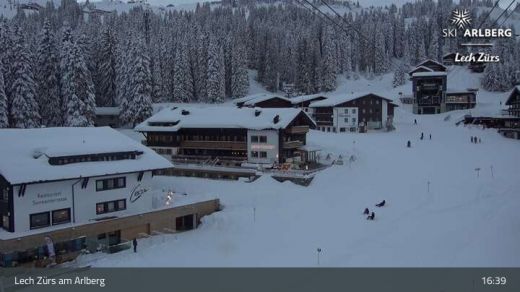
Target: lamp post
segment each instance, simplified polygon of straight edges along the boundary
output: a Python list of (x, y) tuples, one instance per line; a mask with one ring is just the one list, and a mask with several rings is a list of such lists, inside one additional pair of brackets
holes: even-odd
[(319, 267), (320, 263), (320, 254), (322, 250), (320, 249), (322, 248), (317, 248), (317, 264)]

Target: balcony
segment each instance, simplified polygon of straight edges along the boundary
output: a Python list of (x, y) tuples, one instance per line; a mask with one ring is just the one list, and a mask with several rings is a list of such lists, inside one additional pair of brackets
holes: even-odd
[(182, 141), (180, 147), (190, 149), (205, 149), (228, 150), (236, 150), (247, 151), (247, 142), (231, 141)]
[(283, 149), (295, 149), (300, 147), (303, 146), (303, 142), (301, 141), (296, 140), (294, 141), (284, 141), (283, 144)]
[(285, 131), (286, 133), (291, 134), (305, 134), (309, 132), (309, 126), (292, 126), (294, 127), (287, 128)]

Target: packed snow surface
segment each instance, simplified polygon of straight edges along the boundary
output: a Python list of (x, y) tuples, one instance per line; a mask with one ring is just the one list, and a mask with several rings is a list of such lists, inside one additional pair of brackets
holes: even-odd
[[(138, 253), (127, 251), (112, 255), (98, 254), (80, 257), (76, 264), (115, 267), (151, 267), (164, 266), (187, 267), (214, 266), (239, 267), (275, 266), (304, 267), (317, 265), (317, 248), (321, 248), (320, 266), (361, 267), (479, 267), (520, 266), (520, 196), (520, 141), (504, 138), (493, 129), (455, 125), (465, 114), (498, 113), (508, 93), (489, 93), (481, 90), (478, 94), (478, 104), (476, 109), (426, 116), (412, 115), (410, 106), (401, 104), (396, 110), (395, 132), (371, 132), (366, 134), (309, 132), (308, 142), (321, 148), (323, 157), (330, 152), (331, 156), (356, 157), (354, 162), (330, 167), (318, 173), (309, 187), (298, 186), (290, 182), (280, 183), (265, 175), (251, 183), (243, 181), (224, 181), (179, 177), (156, 177), (156, 183), (164, 188), (171, 187), (177, 191), (220, 198), (225, 209), (204, 218), (198, 230), (172, 235), (163, 235), (140, 240)], [(390, 86), (393, 77), (389, 74), (373, 80), (340, 81), (338, 91), (384, 90), (398, 104), (397, 92), (411, 93), (411, 83), (395, 89)], [(476, 87), (480, 74), (472, 74), (463, 67), (451, 67), (448, 78), (452, 84), (462, 88)], [(375, 212), (375, 221), (368, 221), (362, 213), (365, 207)], [(470, 143), (470, 136), (478, 136), (483, 143)], [(387, 204), (381, 208), (373, 206), (384, 199)], [(413, 144), (411, 148), (405, 147), (408, 140)], [(419, 140), (422, 132), (425, 140)]]

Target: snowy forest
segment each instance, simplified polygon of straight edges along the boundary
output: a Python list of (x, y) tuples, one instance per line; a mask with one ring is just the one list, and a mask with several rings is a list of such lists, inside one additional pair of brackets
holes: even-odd
[[(294, 84), (297, 92), (303, 94), (335, 90), (338, 74), (351, 78), (369, 78), (394, 71), (394, 86), (403, 85), (405, 72), (413, 65), (426, 58), (439, 60), (443, 54), (455, 51), (463, 38), (443, 39), (440, 30), (449, 26), (449, 17), (456, 5), (450, 0), (423, 0), (397, 7), (359, 9), (359, 3), (337, 2), (341, 16), (330, 14), (336, 25), (302, 5), (300, 0), (280, 1), (224, 1), (222, 5), (203, 4), (190, 11), (156, 11), (140, 6), (123, 13), (87, 13), (93, 4), (79, 4), (73, 0), (62, 0), (57, 6), (50, 2), (37, 13), (20, 12), (12, 19), (0, 19), (0, 127), (29, 128), (43, 126), (94, 126), (95, 107), (118, 106), (122, 121), (134, 125), (151, 115), (153, 102), (194, 102), (217, 103), (247, 95), (249, 87), (249, 71), (255, 69), (257, 81), (271, 91), (281, 90), (284, 83)], [(487, 66), (482, 81), (483, 88), (493, 91), (506, 91), (518, 81), (513, 79), (520, 63), (520, 46), (514, 38), (499, 40), (493, 49), (504, 62)], [(462, 0), (460, 5), (470, 8), (494, 6), (491, 0)], [(473, 9), (473, 25), (477, 26), (483, 17)], [(493, 25), (493, 20), (487, 20), (489, 26)]]

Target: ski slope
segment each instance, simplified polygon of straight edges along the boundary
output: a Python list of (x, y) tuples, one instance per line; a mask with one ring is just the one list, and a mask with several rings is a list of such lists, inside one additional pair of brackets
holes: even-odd
[[(493, 129), (484, 130), (474, 127), (455, 126), (456, 117), (462, 117), (468, 111), (461, 111), (429, 116), (414, 116), (406, 105), (397, 109), (395, 123), (397, 130), (392, 132), (373, 132), (365, 134), (340, 134), (311, 131), (308, 137), (309, 143), (321, 146), (323, 156), (330, 152), (333, 157), (355, 155), (356, 162), (333, 166), (319, 173), (309, 187), (296, 186), (290, 182), (280, 183), (265, 175), (253, 183), (238, 181), (222, 181), (180, 177), (156, 177), (156, 185), (197, 196), (219, 197), (225, 208), (221, 211), (203, 219), (203, 223), (197, 230), (173, 235), (164, 235), (140, 240), (138, 252), (126, 251), (116, 254), (95, 254), (80, 257), (75, 264), (108, 267), (306, 267), (318, 266), (316, 249), (321, 247), (320, 266), (331, 267), (520, 267), (518, 248), (520, 241), (520, 179), (520, 141), (503, 138)], [(412, 88), (409, 82), (401, 88), (391, 88), (391, 74), (372, 80), (342, 81), (338, 90), (357, 90), (373, 88), (387, 91), (389, 97), (396, 98), (397, 91), (407, 93)], [(472, 112), (498, 112), (506, 94), (498, 94), (481, 91), (478, 96), (479, 105)], [(480, 74), (471, 74), (463, 67), (450, 68), (449, 79), (458, 82), (459, 87), (477, 85)], [(361, 212), (366, 207), (376, 212), (375, 221), (367, 221)], [(470, 135), (482, 138), (482, 144), (470, 144)], [(387, 206), (378, 209), (373, 206), (385, 198)], [(405, 148), (407, 140), (412, 141), (412, 148)], [(426, 140), (419, 140), (421, 132), (425, 134)]]

